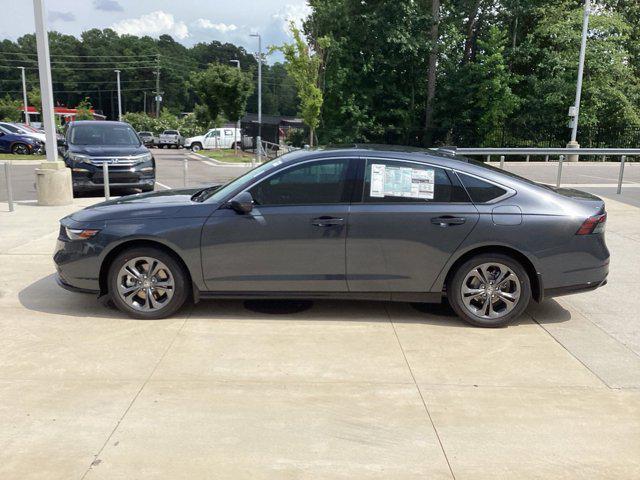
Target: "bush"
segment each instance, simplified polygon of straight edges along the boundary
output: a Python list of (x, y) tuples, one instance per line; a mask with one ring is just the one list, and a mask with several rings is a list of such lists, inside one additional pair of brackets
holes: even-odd
[(0, 120), (10, 122), (17, 122), (21, 121), (21, 113), (20, 108), (22, 107), (22, 103), (18, 100), (12, 100), (8, 95), (3, 98), (0, 98)]

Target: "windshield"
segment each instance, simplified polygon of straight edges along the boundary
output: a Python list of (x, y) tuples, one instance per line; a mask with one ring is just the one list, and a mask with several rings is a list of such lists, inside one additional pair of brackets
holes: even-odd
[(194, 201), (197, 196), (197, 201), (202, 202), (207, 200), (211, 200), (214, 202), (218, 202), (224, 199), (229, 194), (237, 188), (254, 178), (271, 169), (276, 167), (282, 163), (282, 157), (281, 157), (265, 163), (237, 178), (220, 188), (218, 186), (205, 189), (194, 196)]
[(2, 127), (9, 131), (13, 133), (23, 133), (22, 130), (15, 126), (10, 124), (2, 124)]
[(135, 132), (129, 125), (98, 122), (90, 122), (88, 123), (78, 124), (71, 127), (69, 135), (69, 143), (76, 145), (106, 145), (129, 146), (139, 146), (140, 142)]

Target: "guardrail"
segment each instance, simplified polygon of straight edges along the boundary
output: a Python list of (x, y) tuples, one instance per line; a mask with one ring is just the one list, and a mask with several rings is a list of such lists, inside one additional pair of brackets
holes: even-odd
[(5, 164), (4, 165), (4, 170), (5, 184), (7, 196), (7, 200), (9, 212), (13, 212), (14, 210), (13, 191), (12, 187), (11, 172), (11, 161), (6, 161), (1, 163)]
[(640, 149), (602, 148), (441, 148), (439, 150), (451, 153), (472, 156), (484, 156), (489, 161), (493, 155), (500, 155), (500, 168), (504, 169), (505, 156), (525, 156), (528, 162), (530, 156), (544, 156), (547, 162), (550, 156), (559, 155), (556, 185), (557, 187), (561, 186), (563, 165), (565, 161), (565, 155), (586, 156), (609, 156), (620, 157), (620, 168), (617, 189), (617, 194), (621, 194), (624, 176), (624, 169), (628, 157), (640, 156)]
[(265, 156), (270, 159), (279, 157), (284, 154), (298, 149), (298, 148), (287, 145), (278, 144), (262, 140), (262, 151)]

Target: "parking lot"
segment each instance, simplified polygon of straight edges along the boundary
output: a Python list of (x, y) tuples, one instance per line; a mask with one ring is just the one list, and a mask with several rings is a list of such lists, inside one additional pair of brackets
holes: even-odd
[[(532, 304), (518, 323), (504, 329), (480, 329), (463, 324), (447, 307), (378, 302), (269, 302), (207, 301), (185, 308), (171, 320), (135, 321), (99, 304), (93, 296), (70, 293), (56, 286), (52, 257), (60, 217), (101, 200), (86, 196), (65, 207), (38, 207), (34, 202), (33, 165), (14, 166), (16, 211), (8, 214), (5, 203), (0, 205), (0, 479), (95, 479), (170, 478), (180, 479), (353, 478), (405, 479), (640, 478), (640, 321), (635, 294), (640, 262), (640, 163), (627, 164), (623, 195), (616, 196), (617, 164), (565, 164), (565, 183), (604, 196), (608, 209), (607, 240), (612, 255), (609, 284), (597, 291)], [(239, 175), (247, 166), (224, 166), (190, 156), (187, 185), (218, 183)], [(184, 150), (157, 151), (159, 189), (183, 186)], [(555, 163), (507, 164), (507, 169), (536, 180), (555, 183)]]

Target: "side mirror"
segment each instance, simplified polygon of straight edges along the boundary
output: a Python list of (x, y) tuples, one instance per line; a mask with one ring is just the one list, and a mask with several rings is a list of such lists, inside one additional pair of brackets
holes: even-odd
[(239, 194), (232, 199), (228, 203), (229, 207), (235, 211), (240, 214), (245, 214), (250, 213), (253, 209), (253, 199), (250, 193), (245, 191)]

